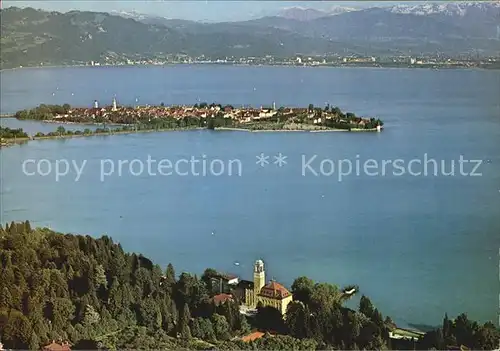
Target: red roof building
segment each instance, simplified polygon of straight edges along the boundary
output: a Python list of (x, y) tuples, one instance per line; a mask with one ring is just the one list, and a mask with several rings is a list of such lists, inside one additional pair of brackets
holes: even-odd
[(215, 295), (212, 299), (215, 305), (219, 305), (224, 303), (228, 301), (233, 301), (233, 296), (230, 294), (220, 293), (222, 294)]
[(265, 333), (257, 331), (252, 333), (251, 333), (241, 338), (242, 341), (245, 342), (250, 342), (263, 337), (265, 334)]
[(71, 351), (71, 349), (69, 343), (65, 342), (59, 343), (54, 342), (56, 341), (52, 341), (52, 343), (43, 347), (42, 350), (43, 351)]
[(271, 281), (261, 289), (260, 294), (261, 296), (276, 299), (283, 299), (291, 295), (291, 293), (282, 285), (281, 284), (274, 281)]

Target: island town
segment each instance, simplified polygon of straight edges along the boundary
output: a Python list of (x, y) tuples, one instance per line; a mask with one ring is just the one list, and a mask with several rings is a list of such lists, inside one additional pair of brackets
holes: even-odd
[[(40, 132), (29, 135), (21, 129), (0, 128), (1, 145), (5, 146), (29, 140), (81, 136), (89, 136), (97, 134), (112, 134), (157, 131), (196, 129), (258, 131), (299, 131), (322, 132), (334, 131), (381, 132), (384, 124), (379, 118), (360, 117), (350, 112), (344, 113), (337, 107), (333, 107), (327, 104), (323, 107), (317, 107), (310, 103), (307, 107), (277, 107), (275, 101), (269, 106), (237, 106), (203, 102), (192, 105), (167, 105), (123, 106), (119, 105), (116, 98), (112, 98), (111, 105), (101, 106), (96, 99), (90, 107), (73, 107), (68, 104), (60, 105), (48, 105), (42, 104), (35, 108), (18, 111), (12, 116), (20, 120), (33, 120), (56, 123), (60, 125), (55, 131), (44, 134)], [(83, 126), (84, 130), (66, 130), (62, 124), (78, 124)], [(86, 128), (85, 125), (99, 126), (94, 129)]]
[(19, 119), (27, 119), (42, 120), (63, 123), (93, 123), (127, 125), (141, 124), (160, 125), (165, 128), (169, 121), (172, 127), (186, 127), (190, 126), (205, 127), (211, 129), (218, 127), (239, 127), (244, 129), (257, 130), (262, 129), (311, 130), (332, 129), (380, 131), (383, 125), (381, 119), (359, 117), (350, 112), (344, 113), (337, 107), (332, 107), (328, 103), (322, 108), (311, 104), (307, 107), (277, 107), (274, 101), (271, 106), (262, 106), (258, 108), (250, 106), (236, 107), (232, 105), (197, 103), (191, 106), (181, 105), (174, 105), (166, 106), (162, 103), (157, 106), (119, 106), (114, 97), (111, 105), (101, 106), (96, 99), (91, 107), (72, 107), (67, 104), (61, 106), (57, 105), (41, 105), (35, 109), (18, 111), (14, 116)]

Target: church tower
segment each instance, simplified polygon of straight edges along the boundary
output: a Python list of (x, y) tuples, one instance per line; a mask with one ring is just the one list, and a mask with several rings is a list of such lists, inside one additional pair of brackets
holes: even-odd
[(117, 105), (116, 98), (113, 98), (112, 105), (112, 111), (117, 111)]
[(265, 277), (264, 264), (262, 260), (258, 260), (255, 262), (254, 269), (254, 289), (255, 299), (257, 299), (257, 296), (265, 285)]

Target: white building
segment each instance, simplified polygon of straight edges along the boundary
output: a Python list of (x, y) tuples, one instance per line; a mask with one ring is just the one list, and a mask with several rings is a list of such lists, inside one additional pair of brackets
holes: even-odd
[(259, 118), (268, 118), (274, 116), (276, 113), (276, 111), (268, 110), (261, 110), (259, 114)]

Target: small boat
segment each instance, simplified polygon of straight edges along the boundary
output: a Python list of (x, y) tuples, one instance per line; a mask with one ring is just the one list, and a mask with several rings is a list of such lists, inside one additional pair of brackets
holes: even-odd
[(235, 263), (234, 261), (234, 265), (239, 266), (240, 264), (240, 263), (236, 261)]

